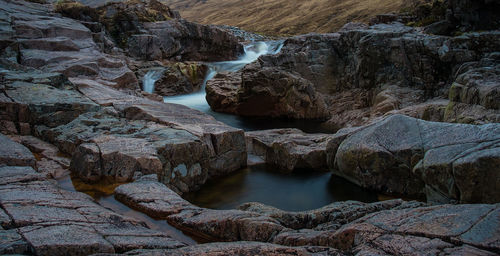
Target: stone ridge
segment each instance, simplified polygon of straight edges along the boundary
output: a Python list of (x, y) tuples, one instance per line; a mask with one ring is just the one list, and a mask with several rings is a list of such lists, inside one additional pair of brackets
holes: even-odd
[[(155, 181), (138, 181), (120, 186), (115, 190), (115, 197), (124, 203), (149, 215), (168, 220), (172, 224), (181, 229), (213, 241), (260, 241), (289, 246), (317, 246), (335, 248), (335, 253), (356, 254), (372, 254), (376, 252), (384, 254), (424, 252), (430, 254), (441, 252), (445, 254), (466, 254), (493, 255), (499, 252), (498, 242), (500, 227), (495, 219), (500, 217), (500, 206), (483, 204), (467, 205), (449, 205), (427, 206), (422, 203), (397, 200), (385, 201), (371, 204), (351, 201), (334, 203), (318, 209), (304, 212), (288, 212), (257, 203), (249, 203), (239, 206), (240, 210), (214, 210), (197, 207), (186, 201), (162, 184)], [(160, 253), (183, 252), (187, 250), (191, 252), (199, 246), (189, 247), (180, 250), (168, 251), (160, 251)], [(213, 254), (212, 244), (208, 244), (206, 250)], [(231, 248), (235, 243), (224, 243)]]

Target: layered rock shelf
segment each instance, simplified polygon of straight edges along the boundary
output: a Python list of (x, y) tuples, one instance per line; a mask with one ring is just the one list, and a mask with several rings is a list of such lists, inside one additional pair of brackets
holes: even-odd
[[(94, 1), (0, 0), (0, 254), (43, 255), (455, 255), (496, 255), (500, 253), (500, 42), (499, 30), (467, 31), (479, 28), (491, 29), (459, 8), (468, 1), (450, 1), (448, 19), (425, 29), (407, 26), (398, 22), (369, 25), (350, 23), (336, 33), (304, 35), (286, 38), (280, 52), (262, 56), (235, 73), (221, 72), (206, 84), (207, 100), (213, 110), (245, 116), (322, 120), (334, 133), (309, 134), (293, 128), (245, 132), (219, 121), (207, 114), (182, 105), (163, 103), (162, 96), (190, 93), (203, 87), (210, 62), (238, 59), (245, 49), (242, 42), (246, 38), (264, 38), (238, 29), (196, 24), (182, 19), (176, 11), (156, 0)], [(308, 211), (292, 212), (255, 202), (244, 203), (236, 209), (220, 210), (199, 207), (182, 198), (183, 194), (198, 190), (209, 180), (238, 171), (256, 160), (291, 175), (298, 170), (331, 172), (373, 192), (403, 198), (370, 203), (351, 201), (336, 202)], [(116, 186), (114, 197), (132, 212), (137, 211), (171, 225), (203, 244), (194, 244), (176, 240), (168, 234), (132, 217), (125, 216), (105, 207), (85, 193), (66, 190), (56, 181), (68, 176), (91, 185), (105, 181)], [(153, 70), (159, 71), (157, 88), (150, 93), (143, 91), (144, 76)], [(462, 32), (452, 36), (428, 34), (444, 23), (453, 25)], [(485, 6), (478, 4), (471, 10), (479, 12)], [(495, 13), (486, 12), (488, 20), (494, 20)]]

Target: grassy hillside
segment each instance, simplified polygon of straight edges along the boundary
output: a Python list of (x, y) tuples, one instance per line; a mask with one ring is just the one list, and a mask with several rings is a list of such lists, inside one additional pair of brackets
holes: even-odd
[(367, 22), (377, 14), (398, 11), (408, 6), (415, 0), (162, 0), (174, 9), (179, 11), (182, 17), (188, 20), (206, 24), (233, 25), (250, 31), (273, 35), (298, 34), (313, 32), (331, 32), (337, 30), (344, 24), (351, 21), (358, 21)]

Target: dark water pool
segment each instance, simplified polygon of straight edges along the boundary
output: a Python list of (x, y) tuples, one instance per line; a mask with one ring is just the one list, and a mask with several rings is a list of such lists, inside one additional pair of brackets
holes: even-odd
[(184, 195), (184, 198), (193, 203), (199, 206), (215, 209), (233, 209), (239, 205), (246, 202), (258, 202), (273, 206), (283, 210), (294, 211), (308, 210), (318, 208), (337, 201), (355, 200), (365, 202), (372, 202), (379, 201), (377, 194), (366, 190), (328, 172), (321, 172), (309, 170), (302, 170), (291, 173), (283, 173), (267, 165), (259, 165), (246, 168), (224, 177), (219, 178), (212, 180), (207, 183), (198, 191)]

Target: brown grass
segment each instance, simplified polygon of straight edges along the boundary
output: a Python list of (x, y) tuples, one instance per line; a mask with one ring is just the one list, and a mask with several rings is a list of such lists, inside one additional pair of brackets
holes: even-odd
[(160, 0), (179, 11), (182, 17), (188, 20), (206, 24), (233, 25), (251, 31), (271, 35), (281, 35), (300, 34), (312, 32), (318, 32), (323, 33), (336, 31), (346, 23), (353, 21), (367, 22), (377, 14), (393, 12), (398, 12), (402, 9), (410, 6), (415, 0), (204, 0)]

